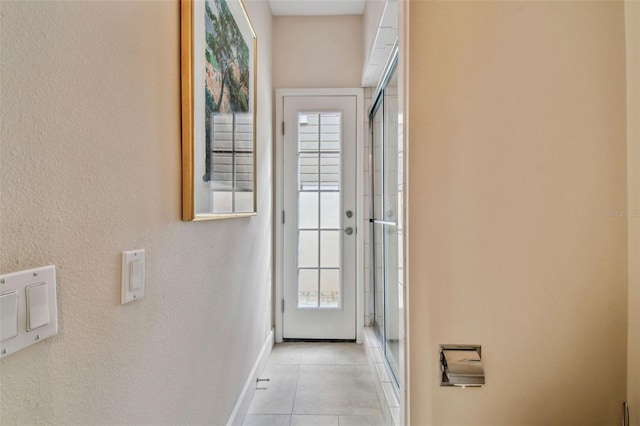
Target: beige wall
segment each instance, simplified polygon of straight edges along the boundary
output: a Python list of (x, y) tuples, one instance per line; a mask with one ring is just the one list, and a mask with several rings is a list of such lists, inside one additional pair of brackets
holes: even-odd
[(628, 353), (627, 400), (630, 406), (631, 425), (640, 424), (640, 120), (640, 1), (625, 1), (626, 32), (627, 70), (627, 113), (628, 171), (629, 183), (628, 187), (629, 203), (627, 208), (629, 213), (628, 221), (629, 227), (629, 256), (628, 331)]
[[(49, 264), (57, 264), (58, 284), (59, 335), (0, 361), (2, 424), (224, 424), (229, 416), (270, 329), (271, 231), (271, 16), (267, 2), (246, 2), (259, 39), (258, 160), (258, 216), (249, 219), (191, 223), (181, 222), (179, 12), (179, 1), (131, 2), (7, 2), (1, 2), (2, 129), (1, 133), (0, 264), (3, 273)], [(125, 306), (120, 305), (120, 251), (139, 248), (147, 250), (147, 287), (145, 299)]]
[(273, 21), (273, 88), (352, 88), (361, 86), (363, 35), (362, 16), (347, 15), (345, 16), (276, 16)]
[[(627, 201), (624, 8), (622, 2), (414, 2), (410, 4), (409, 92), (409, 214), (411, 425), (617, 425), (620, 421), (620, 406), (626, 395), (627, 217), (607, 217), (606, 210), (625, 210)], [(437, 347), (440, 343), (482, 343), (487, 385), (480, 389), (439, 388)]]

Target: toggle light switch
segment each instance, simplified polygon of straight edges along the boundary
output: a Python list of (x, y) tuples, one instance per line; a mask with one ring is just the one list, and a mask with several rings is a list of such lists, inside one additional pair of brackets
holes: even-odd
[(18, 315), (17, 306), (18, 299), (16, 291), (12, 291), (0, 295), (0, 341), (4, 341), (18, 335)]

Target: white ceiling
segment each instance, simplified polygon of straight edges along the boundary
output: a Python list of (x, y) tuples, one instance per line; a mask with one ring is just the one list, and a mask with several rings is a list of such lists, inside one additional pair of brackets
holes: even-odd
[(358, 15), (364, 13), (365, 0), (269, 0), (273, 15), (292, 15), (296, 16), (301, 15)]

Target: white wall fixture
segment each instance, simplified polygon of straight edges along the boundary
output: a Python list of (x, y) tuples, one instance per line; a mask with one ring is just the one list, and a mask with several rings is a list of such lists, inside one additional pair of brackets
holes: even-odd
[(126, 251), (122, 253), (122, 286), (121, 303), (124, 304), (140, 299), (144, 296), (145, 286), (145, 250), (135, 250), (133, 251)]
[(51, 265), (43, 267), (7, 274), (0, 276), (0, 359), (35, 343), (56, 335), (58, 331), (57, 323), (56, 283), (55, 265)]

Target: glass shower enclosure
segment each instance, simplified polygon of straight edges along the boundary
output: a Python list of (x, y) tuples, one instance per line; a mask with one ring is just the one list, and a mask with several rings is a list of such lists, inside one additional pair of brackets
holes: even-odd
[(403, 176), (402, 127), (399, 123), (398, 87), (396, 74), (397, 51), (391, 59), (381, 83), (375, 94), (369, 115), (371, 144), (370, 163), (371, 191), (370, 220), (370, 260), (371, 282), (370, 322), (378, 338), (390, 371), (397, 386), (402, 388), (400, 368), (402, 333), (401, 317), (403, 297), (403, 256), (402, 231), (403, 209)]

